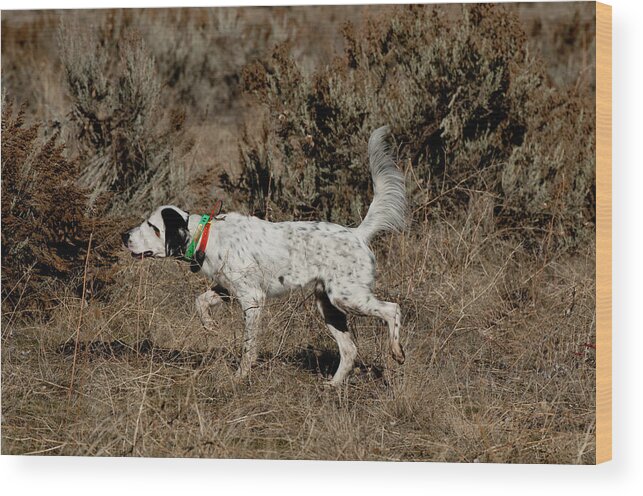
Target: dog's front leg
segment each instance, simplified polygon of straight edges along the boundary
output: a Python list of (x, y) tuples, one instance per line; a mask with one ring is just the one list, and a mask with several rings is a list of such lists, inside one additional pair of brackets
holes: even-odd
[(203, 325), (206, 329), (211, 330), (214, 328), (214, 322), (209, 313), (210, 307), (217, 305), (223, 301), (222, 297), (218, 293), (213, 290), (208, 290), (196, 298), (196, 307), (198, 315)]
[(263, 298), (250, 301), (241, 301), (244, 312), (245, 325), (244, 332), (244, 338), (240, 366), (236, 374), (240, 378), (246, 377), (249, 373), (252, 366), (257, 358), (257, 354), (256, 337), (260, 327), (260, 317), (262, 308)]

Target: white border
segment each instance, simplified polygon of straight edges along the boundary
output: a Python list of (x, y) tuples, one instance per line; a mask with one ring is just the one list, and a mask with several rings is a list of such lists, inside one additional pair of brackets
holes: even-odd
[[(352, 491), (361, 496), (385, 493), (399, 495), (410, 493), (493, 495), (515, 493), (522, 495), (631, 494), (643, 487), (641, 392), (643, 338), (638, 309), (641, 305), (642, 255), (641, 188), (643, 184), (641, 156), (641, 90), (642, 86), (640, 50), (643, 40), (640, 23), (643, 3), (630, 0), (612, 0), (613, 10), (613, 231), (613, 333), (614, 461), (598, 466), (529, 466), (461, 464), (354, 462), (296, 462), (166, 459), (120, 459), (61, 457), (0, 457), (0, 486), (4, 494), (93, 494), (200, 494), (246, 493), (251, 491), (263, 495), (296, 493), (302, 496), (317, 494), (342, 496)], [(181, 6), (178, 1), (70, 0), (25, 0), (19, 4), (19, 9), (36, 8), (172, 7)], [(290, 1), (209, 1), (191, 0), (183, 6), (288, 5), (314, 3)], [(399, 3), (355, 0), (350, 2), (320, 1), (315, 4)], [(0, 9), (15, 9), (16, 1), (0, 0)]]

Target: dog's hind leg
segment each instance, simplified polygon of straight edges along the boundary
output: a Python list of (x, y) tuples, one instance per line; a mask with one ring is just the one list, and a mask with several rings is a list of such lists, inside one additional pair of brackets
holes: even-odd
[(336, 305), (347, 310), (352, 310), (358, 313), (374, 316), (383, 320), (387, 323), (389, 330), (389, 344), (392, 356), (400, 364), (404, 363), (405, 359), (405, 355), (400, 342), (401, 316), (400, 306), (396, 303), (377, 300), (370, 292), (360, 291), (355, 291), (353, 287), (353, 291), (349, 290), (339, 291), (340, 295), (336, 299)]
[(352, 370), (357, 353), (357, 348), (353, 340), (352, 334), (348, 328), (346, 315), (331, 303), (326, 293), (318, 289), (315, 293), (318, 308), (322, 315), (329, 330), (335, 339), (338, 345), (340, 354), (340, 362), (338, 368), (329, 384), (335, 386), (340, 385), (345, 379), (350, 371)]
[(401, 311), (398, 304), (390, 302), (383, 302), (376, 300), (380, 305), (378, 312), (387, 323), (389, 327), (389, 342), (392, 355), (397, 362), (401, 364), (405, 362), (405, 355), (400, 342), (401, 316)]

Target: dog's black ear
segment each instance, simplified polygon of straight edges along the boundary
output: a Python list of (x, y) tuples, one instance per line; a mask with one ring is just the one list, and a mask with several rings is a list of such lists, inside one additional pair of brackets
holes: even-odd
[(161, 212), (165, 227), (165, 242), (166, 256), (183, 257), (190, 238), (187, 222), (177, 211), (171, 208), (164, 208)]

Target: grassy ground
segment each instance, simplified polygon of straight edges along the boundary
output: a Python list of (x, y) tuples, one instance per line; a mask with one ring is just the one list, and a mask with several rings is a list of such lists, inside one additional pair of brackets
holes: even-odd
[[(109, 304), (91, 304), (82, 311), (78, 298), (64, 297), (52, 323), (23, 327), (3, 326), (3, 453), (41, 453), (75, 455), (135, 456), (468, 461), (531, 463), (591, 463), (594, 457), (594, 254), (591, 250), (573, 259), (554, 259), (536, 264), (520, 245), (509, 244), (470, 228), (459, 230), (446, 222), (431, 226), (417, 226), (415, 233), (385, 238), (379, 248), (378, 295), (400, 302), (403, 310), (403, 340), (408, 362), (400, 367), (387, 358), (384, 323), (361, 317), (350, 320), (358, 340), (360, 364), (349, 384), (338, 390), (324, 388), (323, 380), (338, 364), (337, 347), (317, 315), (310, 295), (296, 295), (269, 305), (260, 341), (261, 359), (248, 382), (236, 383), (232, 376), (240, 353), (241, 314), (234, 302), (214, 310), (218, 331), (210, 336), (202, 331), (192, 304), (193, 296), (206, 285), (177, 261), (123, 261), (121, 293)], [(80, 322), (80, 349), (73, 344)]]
[[(82, 302), (76, 290), (83, 282), (74, 279), (50, 296), (59, 301), (49, 316), (28, 320), (2, 302), (2, 454), (442, 461), (532, 463), (590, 463), (594, 462), (595, 350), (595, 252), (590, 238), (572, 253), (540, 252), (494, 226), (491, 202), (482, 194), (464, 210), (436, 213), (402, 234), (384, 236), (375, 244), (378, 262), (377, 295), (400, 304), (403, 312), (402, 340), (408, 361), (401, 367), (388, 358), (384, 323), (363, 316), (349, 321), (358, 338), (359, 364), (348, 383), (337, 390), (322, 386), (339, 362), (336, 345), (318, 315), (310, 294), (295, 294), (268, 304), (259, 341), (260, 360), (248, 381), (234, 382), (233, 374), (240, 356), (242, 321), (239, 307), (233, 301), (213, 310), (217, 331), (209, 334), (202, 329), (194, 309), (194, 298), (209, 285), (178, 261), (133, 260), (123, 252), (116, 266), (116, 283), (105, 298)], [(68, 103), (55, 50), (55, 31), (60, 13), (3, 15), (3, 92), (27, 103), (27, 116), (41, 123), (60, 118), (64, 128)], [(586, 33), (587, 10), (516, 7), (524, 22), (531, 49), (543, 52), (552, 84), (591, 87), (593, 32), (579, 38), (577, 32)], [(183, 104), (190, 110), (187, 125), (196, 144), (187, 160), (192, 173), (214, 176), (238, 167), (239, 124), (252, 122), (258, 110), (238, 101), (208, 109)], [(308, 23), (322, 19), (324, 39), (335, 40), (343, 13), (329, 8), (306, 14), (307, 9), (281, 10), (271, 21), (273, 42), (292, 35), (301, 64), (312, 67), (328, 62), (331, 49), (315, 49), (319, 40), (306, 34)], [(169, 192), (190, 199), (193, 212), (205, 198), (223, 194), (207, 182), (201, 191)], [(229, 25), (251, 30), (266, 19), (245, 16)], [(172, 19), (148, 14), (142, 26), (166, 25)], [(198, 86), (205, 100), (221, 86)], [(356, 21), (362, 13), (356, 6), (343, 14)], [(255, 52), (235, 53), (241, 66)], [(160, 64), (164, 51), (154, 46)], [(36, 40), (37, 51), (23, 40)]]

